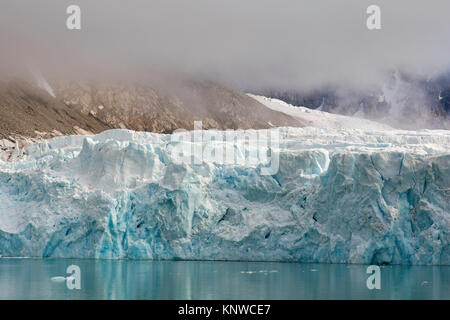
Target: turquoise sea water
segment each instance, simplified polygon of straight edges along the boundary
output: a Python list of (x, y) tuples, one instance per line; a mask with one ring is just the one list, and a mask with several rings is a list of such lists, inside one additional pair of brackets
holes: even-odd
[[(162, 261), (127, 261), (64, 259), (4, 259), (0, 260), (0, 299), (450, 299), (450, 266), (381, 266), (381, 290), (369, 290), (366, 285), (366, 280), (370, 275), (366, 273), (367, 265), (350, 265), (249, 262)], [(52, 281), (51, 277), (68, 276), (65, 271), (70, 264), (79, 266), (81, 273), (80, 279), (81, 289), (69, 290), (65, 281)]]

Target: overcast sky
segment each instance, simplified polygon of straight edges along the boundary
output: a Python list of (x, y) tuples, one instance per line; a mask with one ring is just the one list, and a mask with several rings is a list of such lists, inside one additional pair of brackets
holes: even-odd
[[(289, 0), (190, 0), (127, 1), (111, 0), (68, 1), (64, 0), (0, 0), (0, 66), (2, 72), (30, 64), (48, 74), (100, 73), (107, 72), (130, 75), (146, 71), (148, 67), (175, 69), (226, 81), (244, 88), (306, 88), (332, 83), (368, 84), (379, 80), (384, 71), (397, 67), (412, 72), (429, 74), (448, 70), (450, 63), (450, 0), (341, 0)], [(370, 31), (366, 28), (366, 9), (371, 3), (381, 6), (382, 30)], [(66, 7), (74, 3), (81, 7), (81, 31), (66, 30)]]

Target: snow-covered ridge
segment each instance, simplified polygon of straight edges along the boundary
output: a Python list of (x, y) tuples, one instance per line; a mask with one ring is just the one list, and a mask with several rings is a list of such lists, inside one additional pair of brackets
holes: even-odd
[[(274, 153), (279, 157), (279, 170), (275, 175), (261, 176), (261, 164), (249, 165), (243, 162), (229, 164), (205, 160), (199, 164), (180, 161), (179, 150), (180, 140), (168, 135), (118, 130), (110, 130), (97, 135), (60, 137), (30, 146), (26, 157), (14, 162), (0, 162), (0, 255), (9, 256), (183, 259), (269, 260), (361, 263), (450, 264), (450, 131), (344, 130), (306, 127), (270, 129), (279, 131), (280, 141)], [(183, 133), (185, 144), (222, 148), (223, 144), (203, 142), (192, 131)], [(234, 146), (238, 151), (242, 146), (243, 131), (235, 131)]]
[(248, 94), (249, 96), (273, 110), (281, 112), (291, 116), (300, 118), (309, 122), (309, 126), (314, 127), (341, 129), (383, 130), (390, 130), (393, 128), (388, 125), (365, 119), (356, 117), (352, 117), (330, 113), (319, 110), (314, 110), (309, 108), (291, 105), (281, 100), (258, 95)]

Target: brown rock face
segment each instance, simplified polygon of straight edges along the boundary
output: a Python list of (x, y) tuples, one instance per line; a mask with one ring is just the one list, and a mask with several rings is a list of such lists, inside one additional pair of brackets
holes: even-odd
[(8, 82), (0, 82), (0, 137), (5, 138), (12, 136), (24, 136), (28, 137), (62, 135), (79, 134), (81, 129), (93, 133), (99, 132), (112, 128), (107, 124), (102, 122), (98, 119), (82, 112), (76, 108), (71, 107), (63, 103), (58, 99), (54, 98), (45, 91), (26, 82), (20, 81), (10, 81)]
[(170, 133), (177, 129), (193, 129), (195, 121), (201, 120), (203, 129), (260, 129), (281, 126), (303, 126), (302, 122), (287, 115), (269, 109), (240, 91), (208, 81), (185, 80), (173, 82), (142, 84), (119, 82), (97, 82), (93, 83), (81, 82), (52, 83), (55, 97), (30, 82), (15, 80), (0, 83), (0, 137), (15, 141), (10, 137), (30, 137), (45, 138), (58, 135), (97, 133), (112, 128), (124, 128), (139, 131)]
[(303, 126), (302, 122), (284, 114), (269, 109), (240, 91), (233, 89), (208, 81), (184, 81), (181, 86), (178, 82), (173, 88), (161, 88), (157, 85), (111, 84), (86, 84), (74, 83), (56, 86), (56, 95), (68, 105), (77, 107), (85, 114), (90, 114), (105, 123), (116, 128), (124, 128), (141, 131), (169, 133), (177, 129), (193, 129), (194, 121), (201, 120), (204, 129), (260, 129), (281, 126)]

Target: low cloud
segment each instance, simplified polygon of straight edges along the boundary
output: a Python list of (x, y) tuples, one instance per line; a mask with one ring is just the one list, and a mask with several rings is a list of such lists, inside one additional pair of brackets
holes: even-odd
[[(331, 84), (343, 84), (369, 86), (383, 77), (386, 71), (396, 68), (412, 73), (430, 75), (449, 70), (450, 22), (448, 15), (450, 4), (448, 0), (413, 1), (401, 0), (394, 1), (382, 0), (373, 1), (357, 0), (336, 1), (240, 0), (214, 1), (202, 0), (190, 1), (174, 0), (140, 1), (99, 0), (93, 1), (48, 1), (0, 0), (0, 69), (3, 75), (25, 70), (29, 66), (40, 69), (43, 74), (58, 76), (91, 76), (100, 74), (132, 77), (156, 69), (180, 71), (227, 82), (245, 89), (262, 88), (306, 89)], [(82, 29), (78, 31), (66, 30), (66, 7), (75, 3), (81, 7)], [(370, 31), (366, 28), (366, 9), (371, 3), (381, 6), (382, 30)]]

